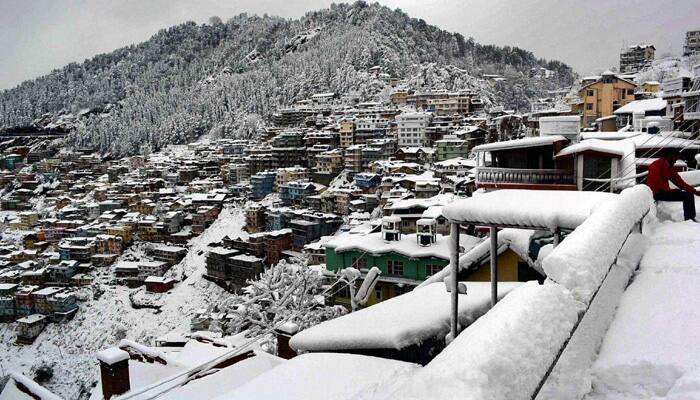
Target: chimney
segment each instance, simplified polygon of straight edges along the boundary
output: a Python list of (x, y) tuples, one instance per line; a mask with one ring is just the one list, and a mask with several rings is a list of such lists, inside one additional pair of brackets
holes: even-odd
[(382, 236), (385, 241), (399, 241), (401, 238), (401, 230), (400, 232), (401, 224), (401, 218), (397, 216), (386, 216), (382, 218), (382, 227), (381, 225), (382, 232)]
[(105, 400), (109, 400), (111, 397), (125, 393), (130, 390), (129, 367), (128, 362), (130, 357), (129, 353), (116, 347), (112, 347), (101, 351), (97, 353), (97, 358), (100, 363), (100, 370), (103, 396)]
[(421, 246), (430, 246), (436, 242), (437, 220), (426, 218), (422, 218), (416, 221), (416, 227), (417, 243)]
[(289, 341), (294, 334), (298, 332), (299, 328), (298, 325), (292, 322), (285, 322), (277, 328), (275, 331), (277, 339), (277, 356), (284, 359), (290, 359), (296, 357), (297, 355), (296, 351), (289, 346)]

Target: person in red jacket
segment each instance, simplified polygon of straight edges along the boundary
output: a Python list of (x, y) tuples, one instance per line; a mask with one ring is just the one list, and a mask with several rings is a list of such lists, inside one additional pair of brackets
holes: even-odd
[[(684, 220), (693, 220), (696, 215), (694, 195), (700, 196), (700, 192), (683, 180), (675, 169), (674, 164), (679, 158), (679, 153), (672, 153), (655, 161), (649, 166), (647, 180), (646, 184), (649, 186), (653, 193), (655, 201), (683, 201)], [(680, 189), (671, 189), (669, 185), (669, 181)]]

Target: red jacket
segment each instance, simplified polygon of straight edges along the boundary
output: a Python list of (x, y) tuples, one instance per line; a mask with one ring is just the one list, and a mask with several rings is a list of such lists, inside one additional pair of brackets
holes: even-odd
[(691, 193), (696, 193), (695, 189), (683, 180), (673, 166), (664, 158), (661, 158), (651, 163), (648, 169), (648, 174), (646, 183), (651, 189), (654, 195), (660, 192), (668, 192), (672, 191), (669, 185), (669, 181), (673, 182), (678, 188)]

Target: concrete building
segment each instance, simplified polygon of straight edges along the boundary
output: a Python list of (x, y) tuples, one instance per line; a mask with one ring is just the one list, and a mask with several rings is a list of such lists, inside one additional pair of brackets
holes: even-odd
[(622, 50), (620, 54), (620, 72), (624, 74), (627, 73), (633, 73), (650, 66), (655, 56), (655, 47), (652, 45), (639, 44), (641, 45), (634, 45)]
[(619, 108), (635, 100), (634, 94), (636, 86), (632, 81), (623, 78), (610, 71), (606, 71), (599, 77), (582, 87), (579, 91), (579, 95), (583, 102), (581, 111), (583, 116), (582, 127), (586, 128), (591, 127), (596, 120), (602, 117), (606, 117), (612, 115)]
[(417, 112), (413, 113), (406, 113), (396, 116), (396, 120), (398, 127), (398, 147), (425, 147), (429, 146), (429, 140), (426, 133), (426, 129), (429, 125), (432, 118), (432, 114), (425, 112)]
[(700, 53), (700, 29), (691, 31), (687, 31), (685, 41), (684, 49), (683, 54), (687, 56), (687, 55), (691, 55)]

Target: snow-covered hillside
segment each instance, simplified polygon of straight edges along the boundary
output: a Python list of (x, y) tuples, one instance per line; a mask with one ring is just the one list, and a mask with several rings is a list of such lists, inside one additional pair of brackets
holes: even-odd
[(655, 60), (650, 68), (639, 72), (636, 75), (637, 81), (641, 83), (649, 81), (654, 81), (661, 82), (666, 79), (670, 79), (678, 77), (693, 77), (693, 67), (698, 64), (700, 64), (700, 55), (694, 55), (696, 56), (680, 57), (667, 57)]
[(171, 270), (174, 276), (188, 276), (169, 293), (160, 310), (148, 309), (132, 309), (128, 295), (135, 290), (120, 286), (103, 285), (104, 293), (99, 299), (80, 303), (80, 310), (73, 320), (65, 324), (50, 324), (31, 346), (15, 345), (15, 324), (0, 324), (0, 376), (16, 371), (34, 378), (37, 367), (48, 366), (53, 370), (53, 378), (44, 385), (50, 390), (66, 399), (78, 399), (87, 396), (90, 388), (97, 380), (98, 369), (95, 352), (113, 344), (124, 338), (146, 343), (150, 343), (155, 338), (171, 331), (188, 332), (191, 315), (198, 309), (221, 302), (229, 294), (216, 285), (201, 278), (205, 268), (206, 247), (210, 243), (219, 241), (224, 235), (247, 236), (243, 230), (244, 216), (241, 208), (223, 208), (218, 219), (201, 235), (191, 241), (188, 247), (189, 251), (185, 259)]
[[(97, 56), (80, 64), (74, 63), (45, 76), (0, 93), (0, 127), (26, 126), (33, 123), (43, 127), (77, 127), (77, 131), (69, 137), (69, 143), (124, 155), (160, 149), (171, 143), (186, 143), (214, 129), (228, 136), (247, 136), (250, 130), (246, 122), (270, 118), (276, 110), (320, 92), (357, 93), (366, 101), (380, 94), (384, 85), (366, 71), (377, 64), (388, 74), (399, 79), (422, 79), (411, 74), (412, 67), (434, 63), (438, 66), (462, 69), (471, 79), (482, 78), (483, 74), (497, 74), (507, 79), (497, 82), (486, 80), (500, 102), (508, 109), (529, 109), (529, 99), (547, 96), (547, 90), (570, 85), (575, 77), (570, 67), (560, 62), (540, 59), (530, 52), (516, 47), (481, 45), (457, 33), (448, 32), (385, 6), (358, 1), (351, 4), (334, 4), (328, 9), (311, 12), (298, 20), (241, 15), (227, 21), (200, 25), (190, 22), (161, 31), (146, 42)], [(467, 78), (455, 83), (447, 74), (436, 74), (429, 84), (451, 90), (475, 88), (466, 84)], [(547, 78), (532, 76), (532, 69), (544, 68), (554, 74)]]

